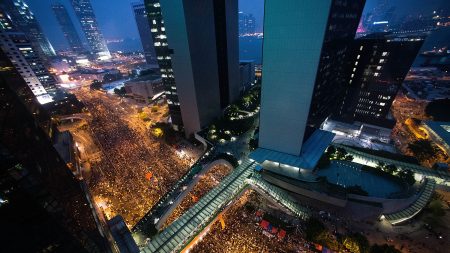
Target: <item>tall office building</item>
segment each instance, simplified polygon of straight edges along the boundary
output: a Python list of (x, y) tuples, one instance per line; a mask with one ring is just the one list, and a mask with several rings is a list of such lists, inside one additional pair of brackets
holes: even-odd
[(64, 5), (60, 3), (54, 3), (56, 4), (52, 4), (52, 10), (53, 10), (57, 20), (70, 47), (73, 52), (77, 53), (81, 53), (85, 51), (80, 38), (70, 17)]
[(393, 101), (403, 81), (424, 41), (422, 37), (399, 37), (383, 34), (373, 34), (355, 40), (353, 46), (352, 67), (347, 75), (348, 89), (345, 99), (339, 109), (338, 115), (345, 120), (351, 121), (355, 120), (364, 123), (388, 127), (394, 125), (387, 118)]
[(132, 3), (132, 6), (135, 18), (144, 52), (144, 54), (147, 64), (153, 65), (157, 65), (157, 60), (153, 42), (149, 20), (147, 14), (147, 12), (145, 8), (145, 4), (142, 2)]
[(17, 29), (25, 33), (36, 49), (41, 56), (42, 57), (47, 56), (55, 56), (55, 52), (52, 46), (43, 32), (39, 24), (34, 15), (31, 11), (28, 5), (22, 0), (2, 0), (0, 3), (0, 7), (12, 20), (17, 27)]
[(71, 0), (71, 3), (78, 18), (81, 25), (82, 30), (84, 33), (92, 54), (93, 53), (100, 59), (107, 59), (111, 57), (111, 56), (103, 36), (99, 28), (92, 6), (90, 0)]
[(171, 53), (173, 52), (168, 45), (164, 22), (159, 1), (160, 0), (145, 0), (145, 7), (148, 14), (148, 21), (150, 25), (150, 29), (158, 64), (160, 69), (162, 79), (168, 104), (170, 118), (169, 120), (174, 128), (175, 130), (183, 130), (183, 123), (177, 89), (174, 76), (172, 65)]
[(238, 19), (239, 31), (239, 35), (254, 34), (256, 31), (256, 21), (255, 17), (251, 14), (246, 13), (242, 12), (239, 12), (238, 15), (239, 21)]
[[(364, 5), (364, 1), (336, 0), (319, 1), (309, 0), (293, 0), (285, 1), (281, 4), (274, 0), (266, 0), (265, 5), (263, 58), (263, 72), (260, 120), (259, 147), (265, 150), (283, 153), (300, 158), (307, 151), (302, 148), (304, 142), (313, 137), (317, 138), (312, 145), (308, 145), (320, 158), (319, 143), (323, 142), (327, 146), (326, 141), (321, 141), (321, 134), (315, 134), (311, 127), (317, 128), (333, 111), (340, 103), (339, 98), (345, 90), (344, 82), (345, 78), (341, 73), (346, 68), (349, 57), (349, 43), (353, 40)], [(304, 165), (310, 162), (306, 159)], [(325, 133), (325, 139), (329, 139)]]
[[(222, 109), (239, 97), (238, 35), (237, 0), (201, 0), (197, 1), (177, 0), (162, 0), (161, 5), (168, 42), (172, 52), (173, 73), (177, 84), (177, 90), (185, 132), (188, 137), (210, 124), (212, 120), (220, 116)], [(155, 47), (161, 46), (155, 41)]]
[(0, 213), (1, 217), (0, 226), (4, 232), (0, 237), (3, 252), (108, 252), (108, 244), (101, 234), (86, 194), (77, 180), (54, 148), (49, 136), (56, 130), (52, 127), (50, 118), (36, 101), (27, 85), (6, 56), (0, 49), (0, 119), (2, 123), (0, 127), (0, 199)]
[(52, 101), (52, 96), (56, 91), (55, 85), (56, 81), (53, 76), (49, 73), (40, 57), (39, 56), (33, 44), (24, 33), (16, 29), (15, 25), (4, 12), (0, 8), (0, 47), (8, 57), (40, 103), (44, 104)]

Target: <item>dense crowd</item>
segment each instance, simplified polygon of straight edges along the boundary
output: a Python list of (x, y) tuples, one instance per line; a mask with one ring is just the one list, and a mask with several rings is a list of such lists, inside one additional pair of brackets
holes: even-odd
[(231, 171), (229, 167), (222, 165), (216, 165), (203, 175), (199, 176), (201, 177), (198, 183), (194, 187), (188, 195), (184, 198), (180, 204), (169, 217), (165, 223), (163, 227), (166, 227), (181, 216), (185, 212), (190, 208), (208, 192), (219, 184), (221, 180), (227, 176)]
[[(104, 156), (101, 161), (92, 164), (92, 175), (88, 182), (95, 200), (99, 202), (109, 219), (116, 215), (122, 215), (129, 226), (135, 225), (151, 207), (186, 171), (189, 167), (189, 160), (181, 158), (175, 153), (175, 149), (156, 139), (143, 125), (134, 127), (129, 118), (138, 113), (136, 108), (123, 102), (117, 98), (97, 91), (85, 92), (80, 91), (77, 95), (87, 107), (92, 116), (89, 124), (93, 135)], [(150, 172), (151, 178), (146, 177)]]
[(286, 236), (281, 240), (275, 236), (273, 236), (262, 228), (259, 224), (261, 218), (257, 217), (254, 208), (248, 208), (248, 204), (257, 207), (256, 210), (260, 207), (266, 209), (265, 199), (253, 191), (248, 191), (228, 209), (223, 216), (225, 223), (224, 230), (219, 222), (213, 224), (208, 234), (196, 245), (192, 248), (191, 252), (313, 252), (308, 249), (309, 245), (303, 238), (302, 229), (300, 224), (288, 232)]

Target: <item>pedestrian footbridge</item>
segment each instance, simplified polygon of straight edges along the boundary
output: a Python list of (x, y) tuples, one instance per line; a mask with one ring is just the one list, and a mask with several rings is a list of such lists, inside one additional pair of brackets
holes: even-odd
[[(161, 252), (165, 253), (172, 252), (180, 252), (206, 227), (236, 198), (249, 186), (253, 188), (257, 191), (264, 194), (264, 197), (269, 197), (283, 208), (297, 216), (305, 219), (309, 216), (307, 209), (300, 206), (285, 192), (279, 188), (269, 184), (262, 179), (254, 170), (258, 164), (246, 158), (233, 172), (220, 182), (218, 186), (210, 191), (203, 197), (196, 204), (170, 225), (163, 231), (155, 236), (142, 248), (142, 252), (150, 253), (155, 252)], [(135, 231), (135, 236), (139, 237), (139, 231)]]

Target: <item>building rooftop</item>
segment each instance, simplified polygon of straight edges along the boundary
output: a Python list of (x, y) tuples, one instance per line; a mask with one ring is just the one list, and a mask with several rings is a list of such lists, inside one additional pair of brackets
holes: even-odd
[(262, 148), (259, 148), (252, 152), (249, 157), (254, 160), (261, 164), (265, 161), (270, 161), (298, 168), (310, 170), (314, 169), (325, 150), (332, 141), (335, 135), (336, 134), (323, 130), (317, 129), (307, 140), (304, 144), (301, 152), (300, 156), (297, 156), (271, 150)]

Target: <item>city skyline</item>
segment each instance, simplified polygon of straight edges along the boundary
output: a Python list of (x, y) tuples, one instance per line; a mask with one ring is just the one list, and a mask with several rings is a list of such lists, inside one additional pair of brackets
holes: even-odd
[[(450, 248), (450, 42), (450, 1), (431, 0), (426, 4), (418, 0), (274, 0), (147, 0), (136, 1), (76, 0), (2, 0), (0, 6), (0, 204), (0, 225), (6, 231), (0, 240), (7, 252), (39, 252), (172, 253), (176, 252), (209, 253), (263, 252), (444, 253)], [(41, 14), (39, 20), (31, 5)], [(53, 53), (52, 44), (60, 44)]]
[[(104, 31), (105, 39), (132, 39), (132, 44), (126, 44), (133, 48), (141, 48), (139, 40), (139, 35), (132, 11), (131, 4), (140, 0), (129, 0), (119, 1), (114, 4), (108, 4), (108, 0), (93, 0), (92, 3), (94, 11), (97, 16), (100, 29)], [(57, 49), (69, 48), (62, 34), (53, 32), (61, 30), (56, 21), (51, 12), (51, 7), (52, 0), (28, 0), (31, 8), (34, 11), (37, 18), (42, 25), (45, 33)], [(422, 5), (420, 0), (414, 0), (414, 2), (408, 1), (408, 5), (403, 5), (402, 8), (397, 8), (397, 12), (398, 16), (409, 13), (414, 14), (421, 12), (429, 12), (441, 6), (448, 9), (450, 3), (443, 0), (432, 0), (425, 6)], [(239, 0), (239, 11), (255, 15), (257, 32), (262, 32), (263, 16), (264, 9), (263, 0)], [(363, 14), (371, 11), (376, 5), (379, 0), (368, 0), (365, 7)], [(68, 0), (59, 0), (66, 8), (71, 9)], [(407, 0), (397, 0), (390, 3), (401, 6)], [(122, 19), (110, 19), (110, 13), (117, 13)], [(71, 17), (75, 17), (73, 10), (68, 10)], [(75, 24), (78, 32), (81, 32), (78, 24)], [(121, 50), (127, 49), (122, 46)], [(85, 40), (83, 35), (81, 39)]]

